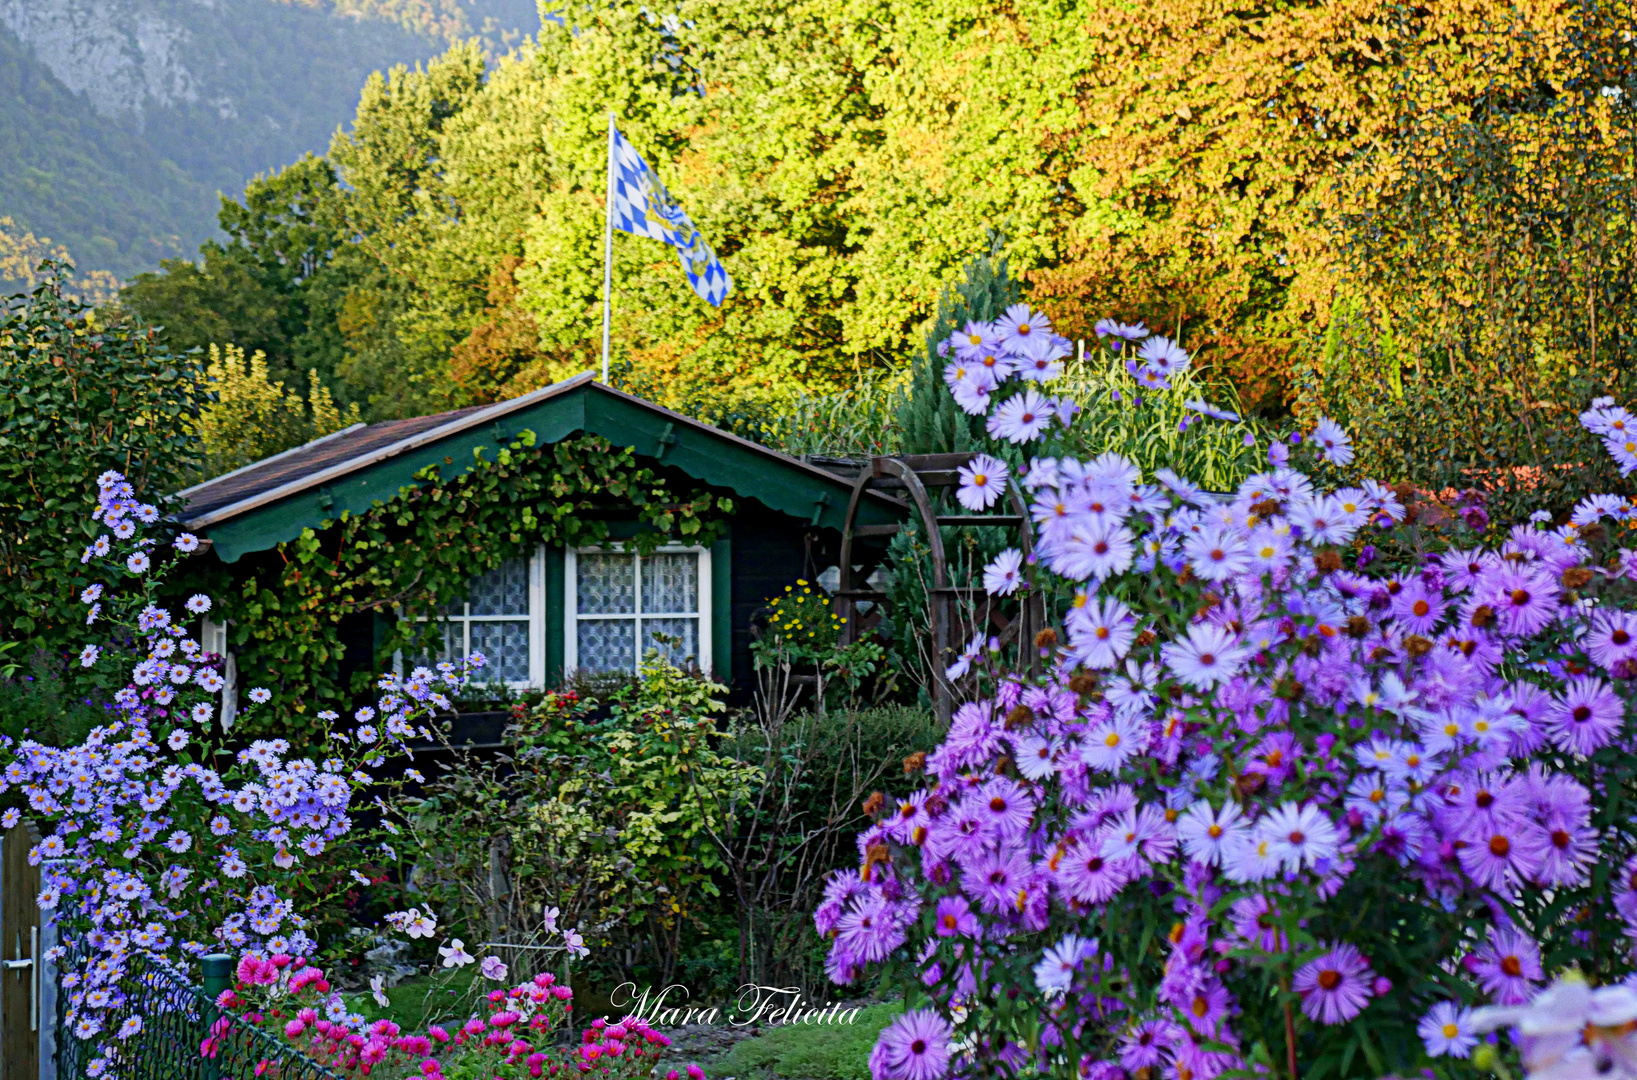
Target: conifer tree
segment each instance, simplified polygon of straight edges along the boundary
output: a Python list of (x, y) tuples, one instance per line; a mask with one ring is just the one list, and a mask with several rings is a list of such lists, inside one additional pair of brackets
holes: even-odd
[(944, 290), (940, 297), (938, 315), (930, 329), (924, 354), (915, 362), (909, 396), (897, 412), (897, 424), (900, 429), (902, 454), (919, 454), (989, 450), (989, 440), (984, 430), (984, 417), (964, 414), (944, 386), (943, 373), (947, 360), (939, 354), (938, 345), (969, 321), (991, 322), (1019, 299), (1018, 285), (1008, 276), (1003, 234), (989, 230), (989, 250), (965, 264), (966, 282)]

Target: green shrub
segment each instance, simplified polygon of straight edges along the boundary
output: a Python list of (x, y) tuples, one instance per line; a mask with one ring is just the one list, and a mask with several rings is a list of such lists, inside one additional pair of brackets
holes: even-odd
[(31, 739), (50, 746), (68, 746), (80, 744), (88, 732), (104, 720), (107, 696), (88, 679), (70, 680), (66, 662), (41, 649), (9, 677), (0, 678), (0, 734), (14, 740)]

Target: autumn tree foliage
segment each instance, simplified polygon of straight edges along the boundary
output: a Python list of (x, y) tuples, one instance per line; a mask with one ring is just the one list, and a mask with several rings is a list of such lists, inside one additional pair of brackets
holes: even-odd
[[(512, 395), (599, 362), (605, 134), (610, 109), (722, 257), (736, 286), (720, 311), (695, 298), (663, 245), (620, 234), (614, 245), (614, 368), (622, 385), (707, 418), (775, 409), (795, 389), (833, 387), (903, 363), (918, 350), (941, 294), (996, 228), (1027, 299), (1050, 304), (1070, 336), (1086, 336), (1098, 314), (1142, 315), (1238, 383), (1244, 399), (1266, 413), (1289, 406), (1293, 365), (1323, 343), (1338, 282), (1336, 199), (1341, 176), (1397, 129), (1397, 89), (1411, 68), (1434, 66), (1454, 101), (1485, 85), (1487, 42), (1529, 39), (1543, 79), (1561, 78), (1577, 4), (1524, 0), (1505, 8), (1476, 0), (1410, 7), (1374, 0), (1280, 2), (1041, 0), (850, 0), (846, 3), (685, 0), (665, 9), (619, 0), (572, 11), (572, 27), (545, 26), (539, 40), (488, 66), (476, 45), (460, 45), (420, 70), (398, 69), (369, 81), (352, 128), (338, 134), (322, 166), (334, 171), (317, 208), (268, 201), (283, 176), (259, 180), (257, 214), (334, 224), (321, 271), (275, 287), (305, 306), (278, 322), (305, 341), (297, 367), (316, 367), (341, 399), (380, 417)], [(131, 301), (167, 327), (209, 315), (202, 300), (173, 320), (163, 288), (151, 282)], [(245, 266), (272, 267), (257, 238), (234, 232)], [(234, 304), (224, 275), (219, 307)]]

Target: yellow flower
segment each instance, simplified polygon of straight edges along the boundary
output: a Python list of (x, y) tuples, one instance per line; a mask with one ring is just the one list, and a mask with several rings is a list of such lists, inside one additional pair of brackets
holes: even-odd
[(796, 584), (800, 586), (807, 586), (808, 582), (803, 579), (797, 579)]

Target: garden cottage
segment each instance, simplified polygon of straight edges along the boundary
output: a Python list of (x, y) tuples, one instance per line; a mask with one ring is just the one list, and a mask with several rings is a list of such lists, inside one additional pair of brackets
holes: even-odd
[[(632, 453), (636, 462), (673, 489), (714, 494), (722, 511), (704, 543), (675, 535), (646, 553), (631, 542), (644, 526), (637, 508), (618, 495), (602, 499), (593, 513), (607, 521), (607, 540), (599, 546), (536, 542), (470, 579), (465, 595), (418, 616), (404, 615), (403, 596), (351, 596), (347, 611), (331, 611), (339, 653), (332, 658), (341, 688), (389, 662), (405, 663), (402, 648), (388, 655), (394, 619), (431, 621), (427, 656), (453, 660), (479, 650), (489, 658), (491, 676), (518, 690), (554, 685), (567, 672), (633, 671), (646, 649), (660, 644), (676, 658), (688, 657), (744, 696), (752, 680), (749, 648), (752, 617), (765, 600), (798, 577), (817, 577), (834, 563), (852, 484), (849, 478), (775, 451), (593, 381), (587, 373), (511, 400), (421, 417), (354, 426), (182, 491), (179, 520), (209, 544), (211, 570), (230, 579), (216, 594), (250, 595), (252, 579), (289, 578), (292, 545), (305, 536), (311, 550), (325, 552), (341, 521), (389, 508), (436, 466), (445, 485), (489, 461), (528, 432), (536, 447), (551, 448), (593, 436)], [(230, 658), (255, 646), (255, 626), (235, 632), (231, 604), (222, 622), (207, 622), (205, 646)], [(858, 511), (860, 525), (901, 520), (903, 505), (872, 492)], [(517, 505), (506, 527), (522, 529), (551, 515), (550, 505)], [(236, 706), (229, 694), (223, 711), (229, 720)]]

